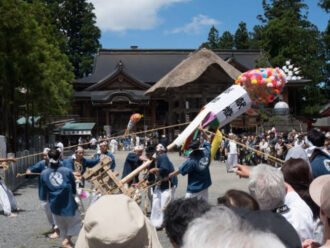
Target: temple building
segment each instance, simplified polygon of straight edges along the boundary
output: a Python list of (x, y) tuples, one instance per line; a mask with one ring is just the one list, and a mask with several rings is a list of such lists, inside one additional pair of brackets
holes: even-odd
[[(139, 130), (143, 130), (186, 122), (192, 120), (200, 110), (200, 108), (233, 84), (239, 75), (243, 72), (257, 67), (258, 60), (262, 58), (263, 54), (261, 50), (211, 50), (203, 48), (197, 50), (187, 49), (139, 49), (133, 46), (132, 49), (101, 49), (95, 58), (93, 74), (88, 77), (77, 79), (74, 85), (74, 94), (75, 98), (74, 113), (80, 116), (80, 122), (95, 123), (94, 131), (98, 134), (111, 133), (112, 135), (123, 134), (132, 113), (140, 113), (144, 116), (135, 128)], [(247, 129), (256, 127), (259, 121), (258, 116), (248, 116), (244, 114), (232, 123), (233, 126)], [(285, 100), (289, 101), (292, 94), (289, 87), (285, 92)], [(175, 132), (180, 130), (172, 130), (170, 137)], [(296, 87), (297, 83), (291, 86)]]

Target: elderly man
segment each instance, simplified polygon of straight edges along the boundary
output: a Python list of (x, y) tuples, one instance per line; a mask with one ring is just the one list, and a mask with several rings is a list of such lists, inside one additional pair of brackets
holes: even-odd
[[(133, 152), (130, 152), (127, 156), (124, 165), (122, 176), (123, 179), (125, 177), (133, 171), (145, 161), (149, 160), (143, 156), (142, 157), (143, 149), (144, 149), (143, 146), (135, 146)], [(139, 175), (137, 175), (132, 181), (128, 183), (128, 186), (131, 186), (132, 183), (138, 183), (139, 181)]]
[(290, 185), (285, 183), (283, 175), (281, 171), (275, 168), (265, 164), (260, 164), (251, 170), (248, 166), (240, 165), (234, 165), (237, 169), (236, 174), (242, 177), (250, 177), (249, 186), (249, 190), (251, 194), (259, 203), (260, 209), (265, 210), (271, 210), (276, 213), (278, 213), (285, 217), (290, 224), (294, 227), (298, 234), (301, 241), (312, 238), (313, 236), (313, 215), (311, 210), (308, 206), (293, 189)]
[(111, 159), (110, 167), (113, 172), (114, 170), (116, 165), (114, 156), (108, 150), (108, 142), (106, 141), (104, 141), (99, 144), (100, 148), (100, 151), (98, 153), (94, 154), (93, 158), (95, 159), (99, 159), (101, 160), (106, 156), (110, 157)]
[(63, 166), (72, 170), (75, 177), (81, 179), (81, 177), (84, 173), (86, 170), (86, 168), (89, 168), (95, 166), (101, 160), (97, 159), (88, 159), (84, 158), (84, 151), (83, 147), (80, 146), (79, 145), (75, 151), (75, 154), (70, 158), (67, 159), (63, 161)]
[(228, 247), (235, 248), (242, 247), (265, 248), (263, 247), (272, 248), (286, 248), (277, 237), (267, 230), (263, 231), (257, 230), (252, 227), (242, 219), (237, 216), (233, 211), (224, 206), (220, 206), (217, 208), (213, 208), (200, 217), (193, 220), (190, 224), (184, 235), (182, 248), (201, 248)]

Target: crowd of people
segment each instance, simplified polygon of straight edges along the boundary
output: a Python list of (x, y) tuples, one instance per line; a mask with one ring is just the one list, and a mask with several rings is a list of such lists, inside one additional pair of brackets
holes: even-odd
[[(216, 156), (216, 160), (227, 162), (227, 170), (230, 171), (233, 165), (237, 163), (249, 165), (256, 165), (260, 163), (265, 163), (277, 166), (279, 165), (276, 161), (269, 159), (270, 155), (283, 161), (289, 149), (293, 147), (299, 146), (305, 149), (312, 147), (307, 138), (307, 133), (302, 132), (298, 132), (294, 129), (290, 132), (277, 132), (274, 126), (272, 129), (262, 133), (253, 135), (244, 134), (236, 135), (232, 133), (229, 134), (229, 139), (233, 141), (222, 141), (219, 152)], [(326, 139), (324, 145), (324, 150), (330, 153), (330, 132), (324, 133)], [(309, 154), (310, 151), (306, 150)], [(248, 149), (253, 148), (254, 150)]]
[[(305, 248), (320, 247), (330, 247), (330, 170), (329, 135), (314, 129), (306, 134), (299, 134), (294, 130), (287, 135), (283, 133), (277, 134), (275, 129), (257, 136), (242, 136), (240, 142), (236, 143), (239, 138), (233, 134), (229, 134), (230, 142), (224, 142), (219, 150), (220, 155), (227, 158), (227, 172), (234, 172), (240, 177), (249, 179), (248, 192), (233, 189), (218, 197), (218, 205), (212, 206), (208, 201), (208, 190), (212, 183), (209, 167), (211, 163), (211, 137), (199, 126), (202, 137), (189, 143), (190, 154), (185, 162), (176, 169), (167, 154), (166, 144), (160, 143), (156, 145), (150, 144), (145, 147), (138, 143), (126, 158), (122, 174), (123, 179), (144, 162), (151, 161), (150, 167), (144, 172), (142, 178), (137, 175), (126, 187), (138, 187), (143, 184), (149, 189), (152, 203), (150, 218), (147, 218), (134, 200), (124, 195), (106, 195), (94, 194), (92, 203), (84, 214), (82, 224), (80, 195), (84, 184), (83, 173), (100, 162), (105, 157), (110, 158), (109, 166), (112, 171), (116, 168), (115, 156), (109, 151), (109, 143), (105, 141), (93, 145), (100, 147), (93, 158), (84, 158), (84, 148), (79, 145), (71, 157), (63, 160), (63, 147), (48, 148), (44, 149), (44, 159), (26, 170), (26, 174), (31, 176), (35, 173), (42, 173), (39, 177), (39, 198), (44, 203), (46, 216), (53, 231), (49, 237), (54, 238), (60, 237), (62, 247), (74, 247), (71, 237), (79, 234), (75, 247), (161, 247), (156, 230), (165, 230), (173, 247), (213, 247), (301, 247)], [(10, 216), (17, 207), (10, 192), (0, 181), (0, 199), (2, 204), (9, 202), (5, 214)], [(175, 192), (178, 181), (178, 175), (188, 176), (185, 199), (175, 199)], [(262, 153), (255, 152), (257, 166), (248, 166), (246, 155), (242, 156), (246, 145), (260, 150)], [(266, 153), (272, 154), (284, 161), (284, 164), (270, 164)]]
[[(131, 151), (135, 146), (142, 145), (146, 147), (152, 145), (154, 146), (160, 143), (167, 147), (168, 143), (168, 139), (165, 134), (160, 135), (157, 131), (153, 133), (148, 135), (142, 136), (137, 135), (124, 137), (112, 138), (109, 136), (99, 136), (98, 138), (92, 137), (87, 138), (79, 137), (78, 140), (78, 145), (86, 149), (88, 148), (100, 150), (99, 145), (102, 141), (107, 140), (109, 141), (109, 148), (112, 154), (118, 151)], [(69, 142), (68, 145), (72, 145)]]

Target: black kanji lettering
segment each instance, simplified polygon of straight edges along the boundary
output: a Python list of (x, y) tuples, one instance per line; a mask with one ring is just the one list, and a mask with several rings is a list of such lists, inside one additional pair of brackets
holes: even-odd
[(235, 101), (236, 104), (239, 109), (239, 111), (242, 107), (246, 106), (246, 103), (244, 98), (241, 97), (239, 98)]
[(226, 107), (223, 111), (223, 113), (226, 117), (227, 118), (232, 116), (233, 112), (232, 108), (228, 106), (229, 107)]

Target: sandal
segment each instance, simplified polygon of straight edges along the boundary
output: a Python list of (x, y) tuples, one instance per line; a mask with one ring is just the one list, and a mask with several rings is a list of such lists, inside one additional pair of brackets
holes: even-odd
[(57, 233), (59, 232), (55, 230), (54, 232), (49, 235), (48, 234), (48, 238), (52, 239), (56, 239), (60, 237), (59, 233)]

